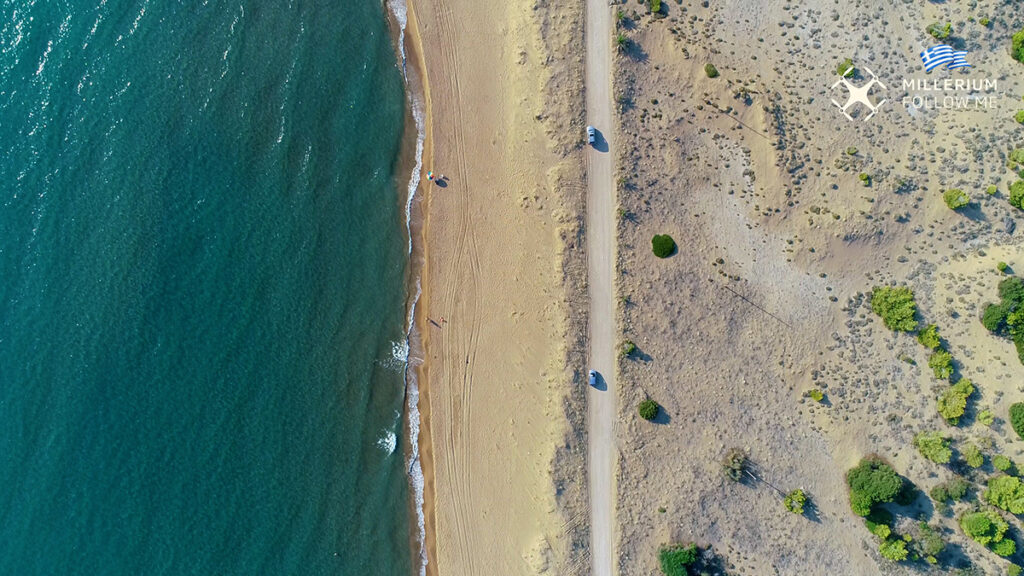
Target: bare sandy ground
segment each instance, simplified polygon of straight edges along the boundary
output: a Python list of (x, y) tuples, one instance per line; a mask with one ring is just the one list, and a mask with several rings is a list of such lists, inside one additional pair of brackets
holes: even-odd
[(429, 120), (426, 168), (446, 177), (443, 184), (424, 184), (426, 270), (418, 324), (424, 335), (425, 365), (421, 367), (422, 405), (426, 426), (423, 441), (431, 573), (445, 575), (572, 574), (585, 565), (586, 517), (582, 482), (585, 444), (581, 441), (582, 369), (582, 261), (580, 219), (582, 200), (582, 99), (581, 6), (536, 4), (520, 0), (492, 4), (462, 0), (417, 0), (413, 6), (416, 43), (426, 71)]
[[(995, 299), (998, 260), (1024, 267), (1021, 212), (1007, 205), (1006, 155), (1021, 136), (1012, 116), (1021, 106), (1024, 67), (1010, 60), (1004, 47), (1024, 22), (1001, 2), (821, 2), (672, 0), (664, 2), (666, 18), (653, 18), (641, 3), (624, 3), (620, 29), (631, 41), (618, 60), (616, 93), (620, 106), (620, 281), (622, 337), (636, 343), (639, 353), (620, 361), (619, 572), (623, 575), (655, 575), (657, 546), (670, 541), (693, 541), (713, 548), (733, 574), (847, 575), (928, 572), (922, 563), (895, 566), (878, 557), (877, 542), (850, 510), (843, 474), (865, 454), (880, 453), (923, 491), (952, 476), (951, 469), (926, 462), (910, 444), (915, 432), (938, 428), (960, 442), (991, 440), (993, 452), (1019, 459), (1022, 446), (1004, 421), (989, 429), (968, 418), (955, 429), (940, 421), (934, 401), (943, 384), (932, 378), (924, 349), (910, 336), (892, 334), (868, 308), (866, 294), (877, 284), (906, 283), (916, 290), (922, 321), (938, 323), (961, 370), (980, 390), (971, 402), (1005, 420), (1008, 404), (1024, 399), (1024, 370), (1010, 344), (986, 334), (977, 319), (984, 302)], [(953, 23), (955, 41), (970, 52), (973, 76), (998, 77), (1005, 100), (994, 110), (907, 113), (900, 102), (902, 76), (924, 76), (917, 53), (934, 42), (923, 29), (934, 20)], [(866, 67), (889, 82), (888, 102), (873, 120), (848, 122), (830, 102), (837, 63), (851, 57), (866, 82)], [(1007, 563), (964, 538), (951, 515), (938, 514), (924, 498), (902, 514), (904, 527), (920, 516), (940, 528), (950, 545), (943, 570), (970, 562), (989, 574), (1002, 574)], [(740, 486), (723, 477), (718, 463), (730, 447), (745, 448), (763, 482)], [(784, 510), (779, 492), (805, 488), (815, 507), (801, 517)], [(677, 255), (661, 261), (651, 254), (651, 235), (670, 233), (680, 246)], [(954, 186), (970, 193), (974, 205), (956, 214), (942, 203), (941, 192)], [(648, 395), (662, 404), (666, 413), (654, 424), (639, 419), (635, 406)], [(803, 396), (812, 387), (826, 392), (821, 405)], [(966, 474), (980, 484), (992, 473), (990, 468)], [(721, 76), (709, 79), (703, 69), (713, 62)], [(989, 184), (1000, 187), (995, 197), (984, 193)], [(994, 20), (987, 28), (976, 21), (986, 15)], [(868, 187), (858, 179), (861, 172), (872, 176)]]

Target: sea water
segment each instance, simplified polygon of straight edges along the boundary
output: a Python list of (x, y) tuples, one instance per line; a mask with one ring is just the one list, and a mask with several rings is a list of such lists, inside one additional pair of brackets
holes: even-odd
[(404, 421), (407, 260), (404, 175), (396, 173), (406, 111), (401, 70), (380, 2), (206, 2), (102, 0), (95, 2), (0, 1), (0, 443), (0, 575), (404, 575), (412, 571), (408, 438)]

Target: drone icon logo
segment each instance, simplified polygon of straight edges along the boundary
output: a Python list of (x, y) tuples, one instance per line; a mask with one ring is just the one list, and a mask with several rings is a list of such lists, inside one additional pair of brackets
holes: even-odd
[(848, 79), (852, 75), (854, 68), (850, 67), (844, 76), (833, 84), (830, 89), (834, 91), (839, 85), (844, 85), (848, 92), (848, 98), (845, 104), (841, 104), (834, 99), (831, 100), (834, 105), (839, 108), (842, 112), (851, 122), (855, 119), (849, 114), (848, 110), (856, 104), (861, 104), (868, 108), (871, 112), (864, 118), (864, 122), (871, 119), (887, 100), (883, 99), (877, 104), (873, 103), (869, 95), (873, 87), (877, 85), (886, 90), (888, 89), (877, 77), (871, 70), (865, 67), (864, 70), (871, 76), (871, 80), (863, 86), (858, 87), (851, 83)]

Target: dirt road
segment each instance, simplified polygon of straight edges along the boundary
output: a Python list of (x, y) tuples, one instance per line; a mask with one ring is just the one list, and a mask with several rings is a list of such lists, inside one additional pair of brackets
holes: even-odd
[(593, 576), (610, 576), (614, 575), (614, 484), (616, 399), (615, 374), (616, 309), (614, 299), (615, 241), (615, 207), (613, 181), (611, 71), (611, 11), (605, 0), (588, 0), (586, 8), (586, 102), (588, 122), (598, 130), (598, 138), (587, 154), (587, 174), (588, 186), (586, 228), (589, 296), (589, 349), (590, 367), (601, 374), (599, 385), (588, 390), (588, 475), (591, 516), (591, 538), (592, 572)]

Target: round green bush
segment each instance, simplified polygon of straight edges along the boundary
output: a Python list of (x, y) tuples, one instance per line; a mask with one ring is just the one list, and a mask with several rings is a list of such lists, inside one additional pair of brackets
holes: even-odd
[(670, 235), (664, 234), (662, 235), (655, 235), (652, 239), (652, 247), (655, 255), (660, 258), (666, 258), (672, 255), (676, 250), (677, 245)]
[(697, 560), (697, 549), (696, 545), (692, 543), (687, 545), (677, 543), (662, 546), (659, 551), (659, 562), (662, 573), (666, 576), (687, 576), (689, 572), (686, 567)]
[(903, 480), (892, 468), (879, 459), (873, 458), (864, 458), (858, 466), (848, 471), (846, 479), (850, 490), (851, 507), (855, 513), (861, 516), (869, 516), (873, 504), (893, 501), (903, 488)]
[(1024, 439), (1024, 403), (1020, 402), (1011, 405), (1009, 411), (1010, 421), (1013, 428), (1017, 434), (1021, 439)]
[(652, 421), (656, 418), (660, 410), (660, 407), (658, 403), (650, 399), (646, 399), (640, 403), (638, 408), (639, 414), (644, 420)]

